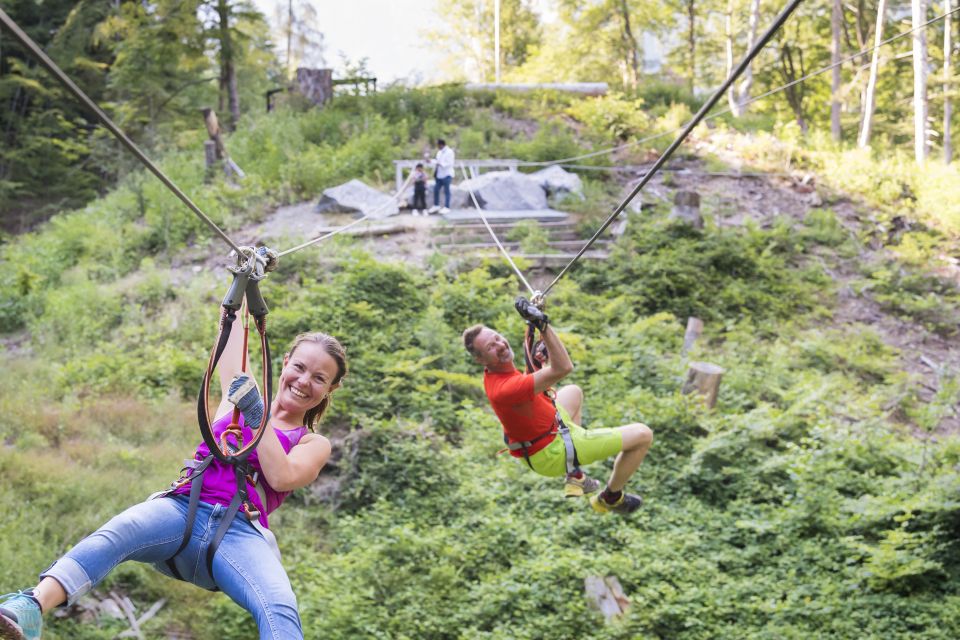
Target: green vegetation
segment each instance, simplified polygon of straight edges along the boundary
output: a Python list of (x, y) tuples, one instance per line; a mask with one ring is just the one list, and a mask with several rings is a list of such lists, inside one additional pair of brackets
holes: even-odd
[[(871, 149), (850, 148), (866, 76), (847, 64), (834, 98), (843, 104), (845, 142), (828, 139), (830, 91), (825, 75), (696, 130), (693, 141), (707, 171), (724, 171), (731, 156), (751, 170), (809, 173), (817, 203), (801, 214), (731, 227), (706, 207), (703, 231), (671, 222), (662, 203), (633, 216), (606, 261), (578, 264), (551, 294), (549, 311), (578, 368), (569, 380), (585, 388), (588, 428), (643, 421), (655, 430), (656, 442), (635, 483), (647, 504), (633, 519), (602, 518), (505, 455), (476, 370), (459, 345), (460, 330), (476, 321), (491, 324), (519, 343), (522, 326), (511, 305), (518, 285), (499, 259), (469, 269), (439, 254), (420, 267), (373, 257), (342, 238), (288, 257), (264, 284), (275, 356), (300, 331), (322, 329), (341, 338), (352, 369), (323, 426), (343, 455), (323, 473), (323, 490), (300, 490), (273, 518), (309, 638), (418, 640), (884, 638), (960, 638), (960, 440), (943, 425), (956, 418), (960, 374), (945, 367), (928, 376), (908, 372), (883, 326), (852, 321), (836, 303), (855, 297), (916, 334), (956, 341), (960, 293), (953, 282), (960, 225), (960, 170), (930, 160), (921, 171), (905, 151), (911, 140), (908, 38), (884, 51)], [(273, 207), (313, 199), (325, 188), (356, 177), (385, 188), (397, 157), (420, 157), (442, 136), (464, 157), (513, 157), (542, 163), (623, 144), (623, 150), (583, 159), (584, 198), (558, 203), (579, 216), (584, 237), (620, 202), (625, 183), (601, 166), (647, 162), (700, 105), (704, 91), (725, 76), (721, 22), (729, 15), (742, 50), (750, 3), (556, 0), (552, 27), (522, 0), (503, 0), (502, 64), (507, 81), (606, 80), (614, 89), (598, 99), (553, 92), (469, 92), (459, 83), (418, 90), (396, 86), (369, 96), (341, 95), (320, 110), (292, 98), (263, 114), (263, 92), (286, 84), (292, 60), (280, 64), (266, 21), (247, 0), (13, 1), (3, 6), (219, 225), (231, 232), (260, 222)], [(0, 590), (25, 587), (56, 557), (115, 513), (168, 484), (198, 440), (192, 401), (212, 341), (227, 274), (208, 266), (224, 249), (203, 224), (126, 154), (4, 34), (1, 64), (0, 224), (21, 235), (0, 234), (0, 335), (7, 353), (0, 374)], [(251, 639), (254, 623), (228, 598), (169, 580), (146, 566), (125, 563), (99, 589), (126, 593), (142, 608), (163, 597), (170, 602), (144, 629), (148, 637)], [(754, 64), (754, 96), (829, 62), (830, 11), (809, 2)], [(232, 158), (249, 174), (243, 181), (205, 180), (198, 109), (219, 103)], [(589, 575), (617, 575), (632, 603), (629, 615), (609, 626), (585, 603), (582, 580)], [(726, 369), (718, 406), (712, 412), (679, 391), (689, 358), (716, 362)], [(491, 2), (455, 2), (439, 41), (489, 40)], [(126, 628), (122, 621), (49, 618), (48, 640), (107, 640)], [(843, 5), (846, 43), (872, 41), (876, 2)], [(654, 78), (643, 70), (639, 33), (663, 35), (670, 72)], [(509, 238), (530, 254), (548, 251), (547, 232), (533, 223), (518, 225)], [(287, 42), (315, 40), (303, 2), (288, 4)], [(490, 43), (448, 57), (491, 79)], [(706, 321), (706, 331), (689, 356), (680, 355), (684, 320), (693, 314)], [(939, 123), (953, 78), (938, 78), (945, 90), (931, 101), (930, 122)], [(943, 23), (930, 27), (930, 62), (940, 64)], [(348, 75), (366, 72), (362, 61), (345, 64)], [(682, 180), (674, 171), (662, 177), (667, 190)], [(757, 19), (766, 25), (774, 9), (766, 4)], [(610, 463), (591, 470), (605, 478)]]

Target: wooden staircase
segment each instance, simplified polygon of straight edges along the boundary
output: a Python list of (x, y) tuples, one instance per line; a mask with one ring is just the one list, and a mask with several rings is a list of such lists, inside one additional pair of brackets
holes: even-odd
[[(494, 221), (490, 221), (490, 225), (499, 240), (513, 259), (523, 259), (531, 263), (534, 269), (558, 269), (566, 265), (588, 241), (577, 229), (577, 225), (566, 217), (562, 219), (539, 220), (536, 214), (528, 217), (517, 211), (515, 216), (505, 219), (501, 217)], [(432, 229), (431, 240), (433, 246), (437, 251), (467, 260), (498, 256), (499, 251), (484, 223), (471, 219), (461, 220), (446, 220)], [(543, 232), (545, 242), (517, 239), (517, 228), (520, 223), (530, 219), (537, 220), (537, 228)], [(600, 237), (580, 259), (604, 260), (609, 256), (608, 250), (612, 239)], [(530, 244), (538, 245), (535, 250), (530, 250)]]

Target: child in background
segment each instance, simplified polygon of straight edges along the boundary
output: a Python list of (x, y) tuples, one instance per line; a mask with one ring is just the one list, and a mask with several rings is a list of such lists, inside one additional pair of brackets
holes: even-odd
[(418, 163), (415, 168), (414, 173), (414, 181), (413, 179), (414, 189), (413, 214), (415, 216), (422, 214), (426, 215), (427, 206), (426, 201), (426, 192), (428, 176), (425, 171), (422, 163)]

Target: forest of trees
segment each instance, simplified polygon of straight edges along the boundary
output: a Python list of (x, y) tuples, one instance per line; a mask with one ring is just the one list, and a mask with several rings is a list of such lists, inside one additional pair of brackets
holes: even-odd
[[(308, 1), (279, 3), (269, 21), (248, 0), (81, 0), (12, 0), (3, 7), (138, 143), (148, 150), (177, 147), (179, 131), (199, 128), (198, 108), (214, 106), (230, 129), (248, 111), (262, 109), (266, 90), (285, 84), (297, 63), (322, 63), (322, 18)], [(793, 120), (802, 131), (827, 131), (839, 143), (862, 146), (914, 146), (918, 163), (935, 154), (949, 162), (952, 154), (950, 124), (957, 83), (948, 52), (956, 53), (956, 1), (893, 3), (883, 0), (806, 2), (729, 93), (728, 108), (743, 124), (765, 125), (774, 120)], [(692, 105), (717, 86), (783, 6), (758, 0), (675, 0), (662, 4), (628, 0), (557, 0), (538, 4), (539, 14), (528, 0), (501, 0), (501, 61), (504, 81), (605, 81), (627, 97), (652, 84)], [(132, 168), (128, 157), (117, 152), (116, 144), (8, 37), (0, 42), (0, 129), (0, 212), (6, 229), (21, 229), (100, 194)], [(493, 80), (493, 0), (469, 0), (449, 6), (442, 31), (426, 35), (450, 54), (449, 79)], [(745, 101), (833, 64), (835, 69), (749, 105)], [(666, 64), (655, 72), (644, 71), (644, 42), (654, 42)], [(877, 43), (947, 13), (952, 15), (870, 53)]]

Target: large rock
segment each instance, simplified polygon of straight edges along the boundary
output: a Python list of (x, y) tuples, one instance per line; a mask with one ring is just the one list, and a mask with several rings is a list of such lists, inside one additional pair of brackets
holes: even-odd
[(385, 218), (399, 213), (399, 208), (395, 197), (386, 195), (358, 180), (355, 179), (341, 185), (324, 190), (323, 194), (315, 210), (320, 213), (359, 213), (374, 218)]
[(462, 182), (460, 186), (467, 191), (472, 190), (476, 196), (481, 208), (488, 210), (538, 210), (547, 208), (546, 194), (539, 184), (528, 176), (520, 173), (507, 171), (499, 171), (482, 174), (478, 177)]
[(564, 170), (561, 166), (553, 165), (539, 171), (530, 174), (530, 178), (534, 179), (548, 194), (559, 194), (570, 193), (582, 195), (582, 180), (577, 174)]
[[(471, 209), (475, 208), (471, 200), (468, 192), (459, 185), (453, 184), (451, 187), (451, 194), (450, 209)], [(403, 193), (401, 200), (407, 203), (407, 208), (413, 208), (414, 194), (414, 188), (410, 185)], [(426, 200), (428, 208), (433, 206), (434, 183), (432, 181), (428, 183), (426, 194)], [(440, 197), (440, 206), (444, 206), (444, 195), (441, 190)]]

